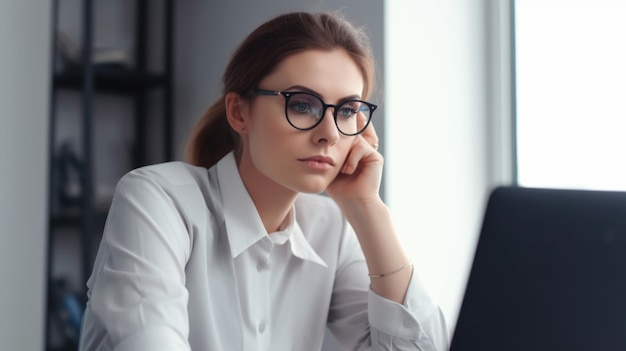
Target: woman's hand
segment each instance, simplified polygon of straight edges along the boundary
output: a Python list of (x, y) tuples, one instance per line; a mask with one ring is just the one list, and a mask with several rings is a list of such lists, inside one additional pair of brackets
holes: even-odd
[(377, 152), (378, 141), (379, 139), (374, 128), (373, 124), (370, 124), (363, 133), (355, 137), (352, 145), (347, 157), (339, 174), (329, 186), (326, 191), (330, 197), (334, 199), (341, 208), (359, 203), (367, 203), (371, 201), (380, 201), (379, 191), (382, 177), (382, 173), (384, 160), (381, 154)]

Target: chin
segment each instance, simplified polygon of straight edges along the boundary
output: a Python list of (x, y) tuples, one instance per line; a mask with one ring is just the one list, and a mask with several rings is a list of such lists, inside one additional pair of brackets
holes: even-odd
[(293, 190), (298, 192), (300, 193), (319, 194), (324, 192), (328, 186), (328, 182), (310, 182), (306, 183), (296, 184), (292, 187)]
[(296, 189), (295, 190), (300, 193), (315, 194), (319, 194), (323, 193), (326, 189), (326, 187), (304, 187), (300, 187)]

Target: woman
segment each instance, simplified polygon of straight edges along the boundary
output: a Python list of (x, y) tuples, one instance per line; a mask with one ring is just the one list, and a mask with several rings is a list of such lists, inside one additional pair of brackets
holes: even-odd
[(89, 300), (83, 324), (81, 350), (320, 350), (326, 326), (346, 349), (371, 350), (446, 350), (448, 333), (440, 309), (429, 299), (395, 233), (388, 209), (378, 195), (384, 160), (377, 151), (378, 139), (370, 120), (377, 106), (365, 101), (373, 88), (374, 64), (366, 37), (337, 14), (290, 13), (270, 20), (251, 33), (233, 55), (224, 75), (224, 96), (209, 109), (196, 128), (188, 146), (188, 163), (174, 162), (133, 170), (119, 181), (89, 286)]

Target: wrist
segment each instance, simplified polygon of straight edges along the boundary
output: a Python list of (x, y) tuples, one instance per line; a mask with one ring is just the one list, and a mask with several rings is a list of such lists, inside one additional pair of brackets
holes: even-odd
[(335, 200), (343, 214), (349, 222), (361, 220), (370, 216), (379, 216), (383, 213), (387, 213), (388, 209), (386, 205), (379, 196), (369, 198), (361, 198), (339, 201)]

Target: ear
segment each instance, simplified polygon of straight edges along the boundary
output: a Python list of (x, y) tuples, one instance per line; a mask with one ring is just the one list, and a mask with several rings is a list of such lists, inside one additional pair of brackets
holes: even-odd
[(246, 101), (237, 93), (233, 92), (228, 92), (225, 97), (225, 106), (227, 119), (230, 125), (237, 133), (241, 134), (245, 134), (247, 129), (246, 127), (248, 122), (248, 105)]

